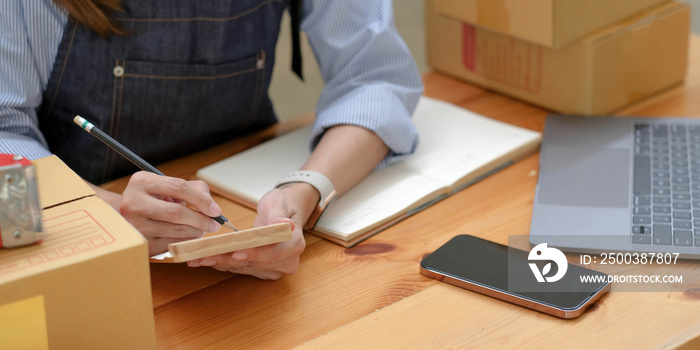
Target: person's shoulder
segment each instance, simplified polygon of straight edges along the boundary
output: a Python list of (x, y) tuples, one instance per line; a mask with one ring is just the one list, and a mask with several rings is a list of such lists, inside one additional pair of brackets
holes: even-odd
[(63, 24), (67, 21), (68, 16), (68, 12), (64, 7), (59, 5), (53, 0), (38, 0), (36, 5), (30, 5), (28, 10), (33, 11), (40, 18), (51, 18)]
[(64, 7), (60, 6), (52, 0), (35, 0), (33, 1), (0, 1), (0, 12), (3, 18), (2, 25), (4, 34), (10, 34), (22, 31), (28, 33), (57, 25), (63, 26), (66, 22), (68, 18), (68, 14)]

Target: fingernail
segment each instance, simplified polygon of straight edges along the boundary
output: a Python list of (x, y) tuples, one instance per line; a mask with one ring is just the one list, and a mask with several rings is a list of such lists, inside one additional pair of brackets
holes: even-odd
[(216, 203), (212, 202), (209, 208), (209, 214), (212, 216), (217, 216), (221, 215), (221, 209)]
[(233, 259), (241, 261), (246, 260), (248, 257), (247, 253), (243, 252), (237, 252), (232, 255), (232, 257)]
[(209, 232), (216, 232), (220, 230), (221, 226), (220, 224), (213, 220), (211, 220), (211, 221), (208, 233)]
[(200, 265), (201, 264), (197, 261), (191, 261), (187, 262), (187, 264), (189, 267), (199, 267)]
[(206, 259), (202, 261), (201, 260), (201, 265), (206, 266), (213, 266), (217, 263), (214, 260), (210, 259)]

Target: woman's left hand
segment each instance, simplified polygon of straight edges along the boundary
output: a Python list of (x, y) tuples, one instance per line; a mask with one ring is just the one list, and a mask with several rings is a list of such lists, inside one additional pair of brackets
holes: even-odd
[[(263, 226), (285, 222), (290, 222), (292, 229), (292, 239), (284, 242), (218, 255), (188, 262), (189, 267), (210, 266), (218, 270), (241, 274), (251, 275), (262, 279), (275, 280), (286, 274), (295, 273), (299, 267), (300, 256), (305, 248), (305, 241), (303, 236), (302, 227), (308, 216), (304, 207), (305, 199), (316, 192), (316, 203), (318, 199), (318, 193), (314, 188), (304, 184), (307, 188), (295, 185), (281, 189), (274, 189), (270, 191), (262, 198), (257, 207), (258, 215), (254, 223), (255, 227)], [(303, 195), (306, 190), (308, 195)], [(313, 191), (308, 193), (309, 188)], [(313, 199), (307, 202), (311, 203)]]

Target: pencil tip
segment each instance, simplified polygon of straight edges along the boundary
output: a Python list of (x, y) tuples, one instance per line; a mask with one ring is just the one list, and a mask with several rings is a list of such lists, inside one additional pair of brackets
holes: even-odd
[(226, 221), (222, 226), (226, 227), (235, 231), (239, 231), (238, 230), (230, 221)]

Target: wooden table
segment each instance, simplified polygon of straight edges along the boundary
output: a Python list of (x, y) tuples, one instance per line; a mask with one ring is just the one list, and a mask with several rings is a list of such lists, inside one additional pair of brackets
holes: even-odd
[[(405, 220), (351, 249), (347, 249), (307, 234), (307, 247), (302, 255), (300, 271), (274, 282), (219, 272), (209, 268), (189, 268), (184, 264), (152, 264), (151, 271), (156, 329), (159, 347), (165, 349), (251, 348), (274, 349), (294, 347), (331, 349), (344, 348), (543, 348), (700, 348), (700, 290), (672, 293), (611, 293), (577, 320), (563, 320), (425, 278), (419, 274), (419, 260), (455, 235), (468, 233), (507, 245), (507, 236), (528, 234), (538, 167), (538, 155), (533, 155)], [(489, 117), (534, 130), (542, 131), (547, 111), (437, 74), (424, 75), (425, 95), (442, 99)], [(688, 78), (685, 83), (622, 111), (621, 115), (657, 115), (700, 116), (700, 37), (692, 37)], [(168, 175), (191, 178), (197, 169), (308, 122), (311, 118), (303, 118), (159, 167)], [(227, 217), (241, 227), (251, 227), (256, 213), (216, 196)], [(125, 179), (104, 186), (117, 191), (125, 187)]]

